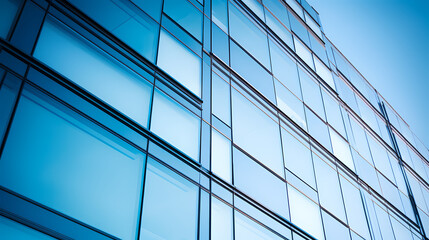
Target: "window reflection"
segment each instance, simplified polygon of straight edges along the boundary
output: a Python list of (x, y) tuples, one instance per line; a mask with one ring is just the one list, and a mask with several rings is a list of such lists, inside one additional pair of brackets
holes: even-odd
[(197, 39), (202, 42), (203, 15), (192, 3), (186, 0), (164, 0), (164, 6), (163, 11), (169, 16)]
[(235, 211), (234, 219), (235, 227), (235, 239), (238, 240), (250, 240), (248, 239), (257, 240), (279, 240), (283, 239), (267, 229), (248, 218), (239, 212)]
[(267, 115), (246, 99), (242, 94), (235, 90), (232, 93), (233, 112), (232, 117), (233, 121), (232, 128), (234, 139), (234, 143), (241, 147), (269, 168), (284, 178), (284, 174), (279, 131), (279, 126)]
[(196, 54), (192, 52), (175, 38), (163, 29), (160, 34), (158, 57), (157, 64), (170, 75), (196, 95), (200, 97), (201, 95), (201, 59)]
[(198, 210), (198, 187), (186, 180), (149, 157), (147, 168), (141, 222), (141, 234), (140, 239), (190, 239), (197, 240)]
[(3, 239), (24, 240), (52, 240), (56, 238), (51, 237), (26, 226), (14, 221), (2, 216), (0, 216), (0, 235)]
[(0, 37), (5, 38), (7, 37), (11, 27), (13, 23), (18, 12), (20, 6), (23, 0), (4, 0), (0, 2)]
[(43, 26), (36, 48), (34, 52), (34, 56), (66, 77), (130, 117), (145, 127), (147, 127), (152, 86), (146, 81), (139, 76), (75, 33), (51, 19), (48, 19)]
[(232, 177), (231, 144), (230, 140), (217, 131), (212, 128), (212, 141), (211, 158), (211, 162), (212, 172), (222, 178), (226, 181), (230, 183), (232, 182)]
[(197, 161), (199, 160), (200, 119), (196, 116), (188, 111), (176, 102), (158, 90), (156, 90), (154, 95), (153, 104), (151, 124), (150, 128), (153, 132)]
[(216, 198), (211, 196), (211, 240), (233, 240), (233, 209), (227, 205)]
[(125, 239), (131, 239), (135, 238), (141, 190), (141, 183), (144, 155), (135, 149), (109, 134), (82, 117), (71, 115), (71, 110), (55, 107), (28, 92), (24, 93), (19, 102), (12, 126), (0, 162), (0, 185), (47, 206), (117, 237)]

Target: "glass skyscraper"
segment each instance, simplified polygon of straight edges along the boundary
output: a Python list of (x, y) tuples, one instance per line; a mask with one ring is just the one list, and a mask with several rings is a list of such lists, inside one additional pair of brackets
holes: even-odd
[(407, 240), (427, 239), (429, 232), (429, 151), (388, 103), (326, 37), (317, 12), (304, 0), (1, 0), (0, 5), (0, 239), (64, 239), (243, 240), (317, 239), (322, 240)]

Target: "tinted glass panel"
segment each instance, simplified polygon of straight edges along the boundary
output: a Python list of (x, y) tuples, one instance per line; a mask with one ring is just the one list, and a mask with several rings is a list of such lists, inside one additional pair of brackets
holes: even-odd
[(325, 231), (326, 239), (329, 240), (340, 240), (338, 239), (345, 240), (350, 240), (350, 237), (348, 228), (346, 227), (328, 214), (326, 212), (322, 211), (323, 222)]
[(185, 0), (164, 0), (164, 6), (163, 11), (175, 21), (196, 38), (201, 41), (202, 41), (203, 14), (194, 6), (189, 1)]
[[(97, 1), (75, 0), (67, 0), (70, 2), (110, 32), (123, 41), (143, 56), (153, 63), (155, 62), (157, 45), (158, 40), (159, 26), (157, 22), (156, 22), (138, 8), (131, 4), (124, 1), (116, 0), (101, 0)], [(145, 2), (144, 6), (152, 11), (145, 12), (154, 15), (159, 15), (161, 11), (157, 12), (152, 9), (152, 5), (155, 7), (157, 1), (153, 1), (153, 4), (147, 4), (148, 0), (139, 0)], [(155, 18), (159, 21), (159, 17)]]
[(266, 97), (274, 103), (275, 103), (275, 96), (272, 76), (259, 64), (246, 53), (236, 44), (232, 41), (230, 41), (231, 53), (230, 51), (231, 59), (231, 65), (234, 70), (248, 82)]
[(348, 143), (343, 140), (337, 133), (331, 130), (330, 133), (332, 146), (334, 155), (342, 162), (348, 167), (354, 171), (355, 170), (354, 165), (354, 164)]
[(230, 140), (217, 131), (212, 128), (212, 144), (211, 157), (212, 171), (217, 175), (222, 178), (226, 181), (230, 183), (232, 182), (231, 149), (231, 144)]
[(235, 239), (238, 240), (250, 240), (248, 239), (257, 240), (278, 240), (283, 239), (267, 229), (253, 221), (242, 214), (236, 211), (234, 217), (235, 215), (235, 222), (234, 220), (235, 226)]
[(75, 33), (68, 29), (58, 23), (48, 20), (44, 25), (35, 50), (34, 56), (66, 77), (130, 117), (147, 128), (151, 91), (152, 87), (149, 83), (127, 68)]
[(162, 5), (162, 0), (131, 0), (131, 1), (157, 21), (160, 22)]
[(257, 201), (286, 218), (288, 218), (288, 207), (287, 202), (286, 183), (265, 169), (240, 151), (234, 148), (234, 185), (239, 189), (253, 198)]
[(212, 112), (227, 125), (231, 125), (231, 116), (230, 85), (226, 81), (230, 80), (226, 76), (222, 75), (222, 79), (217, 73), (212, 73)]
[(322, 99), (320, 87), (318, 83), (303, 70), (301, 68), (299, 72), (300, 76), (300, 80), (302, 91), (304, 101), (312, 110), (318, 114), (320, 118), (325, 119), (325, 114), (324, 107)]
[(87, 120), (77, 116), (79, 120), (29, 93), (25, 93), (20, 100), (8, 138), (0, 162), (0, 184), (33, 200), (102, 230), (123, 239), (133, 239), (135, 236), (141, 190), (141, 183), (144, 155), (138, 151), (98, 128)]
[(18, 12), (20, 4), (21, 5), (22, 0), (4, 0), (0, 2), (0, 37), (5, 38), (6, 38)]
[(162, 30), (160, 35), (159, 46), (158, 59), (157, 64), (164, 70), (179, 82), (182, 84), (192, 92), (198, 96), (201, 96), (201, 58), (200, 58), (181, 43), (174, 37), (164, 30)]
[(277, 105), (284, 113), (298, 124), (305, 129), (306, 127), (306, 123), (303, 103), (292, 93), (282, 84), (278, 81), (274, 79), (276, 88)]
[(232, 95), (233, 107), (233, 129), (234, 143), (241, 147), (279, 175), (284, 176), (280, 138), (278, 124), (275, 122), (267, 115), (250, 102), (240, 93), (234, 90)]
[(288, 88), (296, 96), (301, 99), (301, 88), (299, 80), (297, 67), (296, 62), (278, 47), (275, 43), (271, 42), (270, 46), (272, 63), (272, 69), (274, 76)]
[(310, 234), (314, 236), (315, 238), (323, 240), (324, 238), (323, 230), (322, 225), (319, 207), (313, 202), (294, 188), (288, 186), (288, 190), (290, 206), (290, 210), (291, 218), (292, 222), (306, 231)]
[(230, 30), (230, 35), (242, 46), (260, 62), (267, 68), (270, 69), (270, 65), (268, 47), (268, 43), (266, 34), (262, 32), (259, 28), (234, 6), (234, 4), (229, 4)]
[(198, 201), (199, 191), (198, 187), (178, 175), (156, 161), (149, 158), (148, 163), (146, 177), (143, 203), (140, 239), (173, 239), (177, 240), (182, 239), (197, 239), (198, 209)]
[(216, 198), (212, 196), (211, 201), (211, 240), (233, 240), (233, 212), (232, 208), (227, 205)]
[(182, 106), (164, 94), (157, 90), (154, 95), (153, 104), (151, 126), (151, 131), (158, 135), (194, 159), (198, 161), (199, 157), (199, 146), (200, 124), (200, 119), (196, 116), (182, 107)]
[(291, 129), (284, 125), (282, 127), (282, 140), (284, 159), (285, 163), (285, 167), (295, 174), (311, 186), (315, 187), (315, 183), (313, 167), (313, 163), (309, 144), (305, 140), (301, 138), (297, 135)]
[(212, 21), (217, 25), (223, 30), (228, 33), (228, 10), (227, 3), (228, 5), (228, 0), (212, 0)]

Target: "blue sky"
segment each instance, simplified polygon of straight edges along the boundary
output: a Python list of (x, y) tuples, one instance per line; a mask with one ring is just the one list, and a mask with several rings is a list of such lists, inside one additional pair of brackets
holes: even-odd
[(323, 27), (326, 35), (337, 47), (410, 125), (412, 130), (429, 147), (429, 86), (429, 0), (307, 0), (319, 12)]

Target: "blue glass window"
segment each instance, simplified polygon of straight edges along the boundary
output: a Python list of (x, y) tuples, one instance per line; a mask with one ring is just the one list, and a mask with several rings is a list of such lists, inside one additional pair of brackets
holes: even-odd
[[(159, 27), (158, 23), (132, 4), (117, 0), (100, 0), (96, 2), (83, 0), (67, 0), (70, 2), (98, 23), (103, 27), (123, 41), (143, 56), (153, 63), (155, 62), (157, 45), (158, 39)], [(153, 1), (153, 4), (144, 4), (148, 11), (145, 13), (159, 15), (160, 11), (160, 8), (158, 14), (153, 7), (155, 7), (157, 1)], [(156, 18), (159, 22), (159, 18)]]
[(181, 43), (174, 37), (163, 29), (160, 34), (158, 58), (157, 65), (163, 69), (180, 83), (182, 84), (197, 96), (201, 97), (201, 58)]
[(288, 211), (286, 187), (286, 183), (265, 169), (257, 163), (235, 148), (233, 154), (234, 168), (234, 185), (241, 190), (268, 208), (288, 219)]
[(19, 223), (2, 216), (0, 216), (0, 235), (3, 239), (24, 240), (54, 240), (55, 238), (49, 236), (35, 230)]
[(334, 131), (331, 130), (330, 132), (332, 147), (334, 155), (342, 162), (348, 167), (352, 170), (355, 171), (354, 163), (352, 157), (348, 143), (340, 136)]
[(381, 236), (382, 234), (383, 239), (395, 239), (394, 234), (392, 230), (392, 226), (391, 226), (388, 213), (383, 209), (381, 208), (376, 204), (374, 204), (375, 211), (377, 216), (378, 224), (380, 228)]
[(197, 39), (201, 42), (202, 40), (203, 16), (202, 12), (200, 11), (190, 2), (186, 0), (164, 0), (164, 6), (163, 11), (170, 17), (180, 25)]
[(230, 41), (230, 46), (231, 66), (236, 72), (266, 97), (274, 103), (275, 103), (275, 96), (272, 76), (259, 64), (245, 52), (236, 44), (232, 41)]
[(366, 239), (370, 239), (370, 236), (367, 223), (365, 211), (361, 197), (360, 190), (353, 185), (350, 181), (340, 176), (341, 187), (343, 192), (343, 196), (346, 210), (348, 222), (351, 229), (358, 233)]
[(158, 22), (160, 22), (161, 17), (162, 5), (162, 0), (131, 0), (131, 1), (148, 14)]
[(62, 25), (49, 19), (44, 25), (35, 50), (34, 56), (80, 86), (114, 107), (134, 120), (143, 126), (147, 127), (152, 86), (148, 82), (132, 71), (121, 64), (69, 29)]
[(188, 111), (176, 102), (158, 90), (156, 90), (154, 95), (153, 104), (151, 124), (150, 128), (153, 132), (197, 161), (199, 160), (200, 119), (192, 113)]
[(290, 57), (273, 42), (271, 40), (270, 46), (272, 65), (272, 69), (274, 77), (276, 78), (292, 92), (296, 96), (301, 99), (302, 98), (301, 89), (296, 62)]
[(261, 3), (257, 0), (243, 0), (243, 1), (258, 17), (263, 21), (265, 21), (264, 16), (264, 8)]
[(314, 69), (313, 59), (312, 54), (308, 48), (299, 40), (295, 37), (293, 37), (294, 42), (295, 50), (298, 55), (310, 68)]
[[(283, 26), (290, 29), (290, 26), (288, 13), (287, 9), (285, 5), (283, 5), (281, 0), (264, 0), (263, 2), (267, 8), (266, 12), (268, 17), (268, 12), (269, 13), (271, 13), (279, 21), (280, 21)], [(267, 25), (268, 23), (268, 18), (267, 19)]]
[(335, 90), (336, 89), (335, 86), (331, 71), (317, 58), (314, 58), (315, 68), (317, 73), (331, 88)]
[(324, 235), (323, 231), (322, 222), (318, 205), (305, 196), (293, 187), (289, 186), (288, 187), (289, 201), (290, 207), (291, 221), (299, 227), (303, 229), (316, 238), (322, 240), (324, 239)]
[(198, 206), (199, 190), (197, 186), (186, 180), (151, 158), (148, 159), (145, 185), (142, 214), (140, 239), (197, 239), (198, 213)]
[(211, 240), (233, 240), (233, 209), (227, 205), (216, 198), (211, 196)]
[(261, 63), (268, 69), (270, 69), (270, 63), (268, 47), (268, 40), (266, 34), (259, 29), (252, 21), (240, 12), (234, 4), (229, 4), (230, 32), (231, 37), (235, 39), (239, 44), (251, 54)]
[(60, 109), (49, 104), (29, 92), (25, 92), (19, 102), (5, 147), (0, 162), (0, 185), (74, 218), (120, 238), (127, 239), (135, 239), (140, 200), (144, 154), (106, 132), (84, 118), (73, 113), (64, 107)]
[(22, 0), (4, 0), (0, 2), (0, 37), (5, 38), (7, 37), (11, 27), (13, 23), (18, 12), (20, 6), (22, 2)]
[(218, 26), (225, 32), (228, 32), (228, 0), (212, 0), (212, 21)]
[[(278, 19), (269, 12), (267, 12), (266, 19), (267, 17), (266, 23), (267, 21), (267, 24), (274, 33), (277, 34), (284, 43), (291, 48), (294, 49), (292, 37), (292, 35), (290, 31), (288, 31), (284, 24), (278, 21)], [(272, 44), (270, 40), (270, 45)]]
[(319, 118), (313, 112), (307, 108), (305, 108), (307, 122), (308, 132), (318, 141), (326, 148), (331, 151), (331, 145), (328, 128), (324, 122)]
[(288, 169), (304, 181), (311, 186), (315, 187), (315, 181), (313, 167), (313, 163), (309, 144), (303, 139), (298, 136), (293, 130), (286, 126), (287, 125), (282, 124), (282, 139), (283, 151), (285, 166)]
[(328, 240), (340, 240), (338, 239), (345, 240), (350, 240), (350, 237), (348, 228), (332, 217), (328, 214), (326, 212), (322, 211), (323, 224), (324, 226), (326, 238)]
[(241, 213), (236, 211), (235, 212), (234, 216), (235, 234), (235, 240), (250, 240), (248, 239), (257, 240), (281, 240), (284, 239), (280, 237), (261, 225), (258, 224)]
[(277, 105), (279, 108), (281, 110), (289, 117), (299, 125), (305, 129), (306, 127), (306, 123), (303, 104), (297, 97), (286, 88), (283, 84), (276, 80), (273, 81), (275, 81), (276, 93)]
[(292, 14), (290, 14), (290, 18), (291, 28), (292, 30), (300, 39), (302, 41), (309, 47), (311, 46), (310, 43), (309, 34), (307, 28), (306, 28), (304, 23), (298, 18), (297, 18)]
[(328, 123), (332, 126), (344, 137), (346, 137), (345, 127), (344, 124), (340, 107), (339, 103), (332, 97), (326, 92), (322, 90), (322, 93), (325, 110)]
[(226, 181), (230, 183), (232, 182), (232, 173), (231, 148), (231, 144), (230, 140), (217, 131), (212, 128), (212, 138), (211, 161), (211, 171)]
[(330, 212), (343, 221), (346, 222), (346, 218), (345, 213), (342, 196), (338, 175), (336, 170), (332, 167), (326, 163), (315, 154), (313, 154), (313, 157), (316, 175), (317, 185), (319, 197), (320, 204), (324, 207)]
[(212, 113), (215, 115), (226, 124), (230, 126), (231, 124), (231, 116), (230, 85), (225, 81), (229, 81), (228, 77), (224, 75), (218, 75), (219, 73), (212, 72)]
[(279, 125), (263, 112), (250, 102), (240, 93), (234, 90), (232, 94), (233, 108), (232, 121), (234, 141), (235, 143), (275, 172), (284, 178), (284, 170), (282, 158), (281, 146), (279, 130)]
[(299, 73), (300, 75), (300, 80), (302, 91), (304, 101), (313, 111), (317, 113), (317, 114), (320, 118), (325, 119), (325, 112), (323, 103), (322, 99), (321, 90), (319, 84), (303, 70), (300, 69)]
[(390, 165), (390, 161), (388, 157), (386, 149), (377, 141), (372, 138), (373, 137), (368, 137), (368, 141), (370, 148), (372, 156), (372, 158), (377, 169), (381, 172), (393, 182), (394, 182), (394, 177), (391, 166)]

